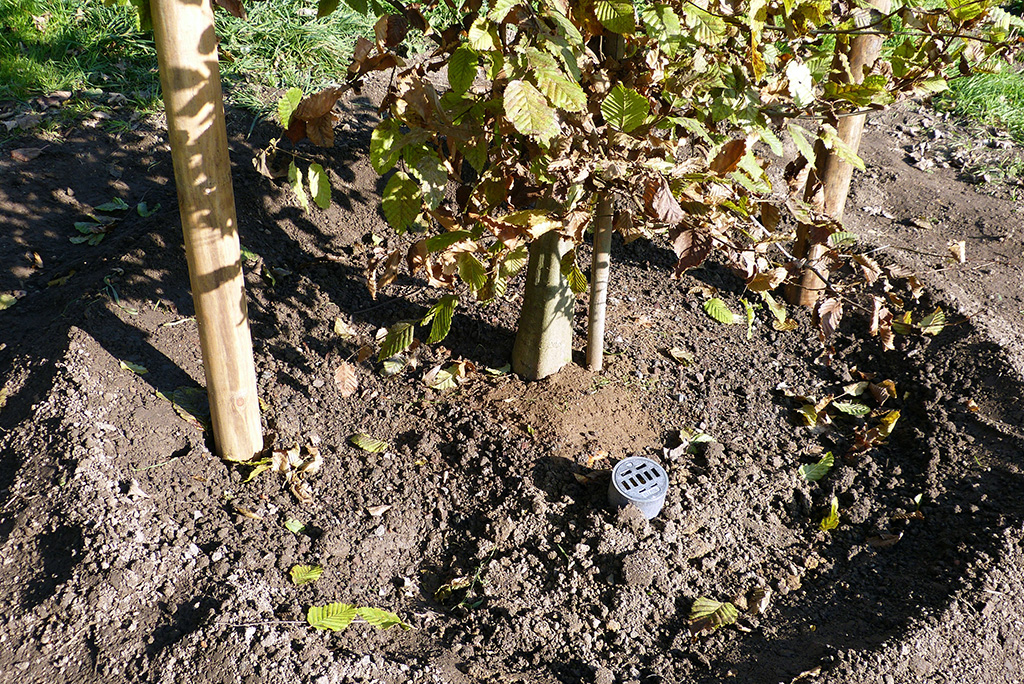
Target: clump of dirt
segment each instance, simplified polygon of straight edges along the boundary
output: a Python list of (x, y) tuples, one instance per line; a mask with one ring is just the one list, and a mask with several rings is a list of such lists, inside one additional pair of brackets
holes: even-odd
[[(286, 186), (258, 176), (250, 162), (276, 130), (237, 111), (229, 115), (241, 240), (249, 251), (246, 279), (263, 415), (278, 447), (313, 445), (325, 458), (320, 472), (307, 480), (314, 503), (300, 504), (282, 475), (229, 466), (212, 455), (203, 430), (164, 397), (201, 386), (203, 375), (167, 149), (160, 121), (60, 130), (50, 139), (26, 137), (2, 143), (0, 209), (11, 238), (0, 246), (0, 290), (21, 295), (0, 317), (0, 542), (1, 546), (0, 680), (9, 681), (613, 682), (830, 681), (1014, 681), (1024, 660), (1022, 624), (1022, 373), (1019, 203), (1010, 184), (980, 186), (952, 163), (920, 164), (922, 148), (903, 131), (940, 125), (929, 113), (898, 109), (868, 128), (862, 150), (870, 171), (856, 176), (847, 220), (868, 247), (915, 270), (928, 286), (920, 306), (946, 308), (949, 324), (936, 337), (901, 336), (897, 352), (884, 353), (854, 314), (842, 323), (828, 364), (806, 312), (792, 311), (798, 331), (774, 331), (768, 312), (758, 311), (748, 340), (745, 326), (722, 326), (703, 313), (700, 289), (714, 285), (738, 311), (739, 283), (714, 263), (672, 281), (670, 250), (646, 241), (615, 245), (608, 323), (609, 363), (599, 375), (572, 366), (543, 383), (478, 372), (449, 392), (428, 389), (425, 370), (461, 358), (480, 368), (501, 369), (513, 346), (516, 307), (460, 306), (450, 337), (392, 375), (357, 351), (381, 326), (421, 316), (434, 299), (407, 276), (373, 300), (361, 276), (366, 251), (395, 240), (377, 211), (382, 184), (365, 158), (373, 109), (352, 99), (332, 150), (302, 149), (330, 170), (335, 202), (327, 212), (302, 213)], [(881, 410), (901, 411), (891, 438), (865, 453), (850, 454), (851, 435), (869, 419), (837, 416), (832, 426), (802, 427), (793, 396), (833, 394), (865, 375), (893, 382), (897, 391)], [(607, 506), (608, 470), (617, 458), (638, 454), (659, 460), (671, 477), (666, 506), (656, 519)], [(313, 630), (304, 620), (309, 607), (334, 602), (385, 608), (409, 621), (411, 632), (354, 625), (338, 634)], [(131, 206), (98, 245), (72, 244), (81, 210), (118, 197)], [(694, 635), (688, 616), (701, 596), (738, 605), (737, 624)], [(831, 450), (836, 464), (822, 480), (808, 481), (797, 473)], [(287, 574), (295, 564), (324, 567), (318, 581), (295, 587)], [(360, 386), (350, 395), (334, 383), (341, 362), (354, 364)], [(356, 432), (388, 443), (380, 453), (360, 450), (348, 440)], [(949, 240), (967, 243), (967, 264), (946, 259)], [(819, 529), (834, 497), (839, 527)], [(711, 443), (683, 443), (695, 430), (715, 438)], [(28, 160), (9, 155), (22, 147), (43, 150)], [(587, 311), (583, 297), (575, 311), (581, 332)], [(334, 332), (339, 316), (352, 333)]]

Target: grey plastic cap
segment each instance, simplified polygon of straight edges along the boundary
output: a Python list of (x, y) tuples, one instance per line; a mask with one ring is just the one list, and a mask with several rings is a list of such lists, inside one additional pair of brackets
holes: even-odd
[(637, 507), (648, 520), (658, 515), (664, 504), (669, 482), (665, 470), (653, 460), (642, 457), (630, 457), (621, 461), (614, 467), (608, 492), (610, 503), (616, 506), (625, 506), (631, 503)]

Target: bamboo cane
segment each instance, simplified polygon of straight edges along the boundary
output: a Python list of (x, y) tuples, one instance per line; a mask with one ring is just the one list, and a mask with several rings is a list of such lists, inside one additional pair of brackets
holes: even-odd
[(263, 447), (251, 338), (249, 331), (226, 132), (211, 0), (151, 0), (151, 11), (189, 274), (202, 350), (215, 446), (220, 457), (230, 461), (248, 460)]
[[(817, 199), (818, 208), (838, 221), (842, 220), (852, 177), (853, 167), (833, 152), (826, 150), (820, 140), (815, 149), (817, 163), (808, 178), (804, 201), (813, 201), (820, 187), (821, 194)], [(872, 67), (880, 54), (883, 35), (857, 35), (847, 42), (837, 41), (835, 59), (833, 63), (834, 78), (841, 83), (849, 83), (851, 75), (854, 83), (862, 83), (866, 70)], [(804, 268), (799, 284), (787, 288), (787, 299), (792, 303), (811, 307), (827, 285), (809, 268)], [(826, 250), (824, 245), (812, 243), (809, 236), (811, 227), (799, 224), (794, 252), (797, 257), (804, 259), (827, 279), (828, 273), (820, 261)], [(858, 151), (866, 118), (865, 113), (830, 122), (835, 125), (839, 136), (854, 153)], [(883, 14), (889, 12), (891, 0), (866, 0)], [(871, 15), (859, 9), (858, 27)], [(849, 61), (849, 75), (844, 66), (843, 61)]]

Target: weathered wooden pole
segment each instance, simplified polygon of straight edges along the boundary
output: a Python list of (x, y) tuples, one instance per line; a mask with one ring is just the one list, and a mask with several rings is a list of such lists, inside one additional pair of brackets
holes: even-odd
[(215, 445), (219, 455), (229, 461), (249, 460), (263, 445), (251, 339), (249, 329), (234, 202), (211, 0), (150, 0), (150, 4), (187, 260), (204, 365)]
[[(816, 163), (808, 177), (805, 200), (838, 221), (842, 220), (852, 178), (853, 166), (825, 148), (819, 139), (815, 147)], [(848, 41), (837, 40), (832, 79), (842, 83), (862, 83), (866, 72), (871, 69), (879, 57), (884, 35), (856, 35)], [(804, 269), (799, 284), (788, 289), (787, 298), (791, 303), (809, 306), (815, 303), (827, 285), (809, 268)], [(797, 257), (804, 259), (826, 278), (827, 272), (820, 260), (826, 250), (824, 245), (814, 243), (810, 239), (810, 226), (799, 225), (794, 252)], [(859, 114), (832, 121), (840, 138), (855, 154), (859, 150), (866, 114)], [(854, 10), (857, 28), (866, 28), (871, 22), (871, 13), (863, 7)], [(890, 11), (891, 0), (866, 0), (883, 15)], [(849, 63), (849, 73), (844, 67)]]

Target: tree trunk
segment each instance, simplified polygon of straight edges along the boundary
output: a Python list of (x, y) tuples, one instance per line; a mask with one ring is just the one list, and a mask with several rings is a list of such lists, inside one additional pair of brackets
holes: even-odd
[(568, 245), (556, 230), (543, 235), (530, 244), (524, 297), (512, 359), (512, 370), (527, 380), (537, 380), (557, 372), (572, 359), (572, 322), (575, 298), (561, 271), (561, 258), (567, 251)]
[(610, 269), (610, 251), (613, 228), (613, 200), (611, 194), (606, 191), (598, 194), (596, 215), (594, 221), (594, 242), (591, 275), (591, 287), (588, 326), (588, 341), (586, 359), (588, 369), (595, 372), (600, 371), (603, 365), (604, 337), (607, 291)]
[[(816, 166), (809, 175), (804, 200), (810, 202), (820, 210), (838, 221), (842, 221), (854, 167), (826, 149), (820, 142), (815, 146)], [(841, 83), (850, 82), (842, 63), (848, 60), (853, 81), (858, 84), (863, 82), (865, 71), (873, 66), (880, 53), (883, 37), (878, 35), (859, 35), (847, 41), (837, 40), (836, 55), (832, 68), (836, 70), (835, 79)], [(799, 285), (788, 288), (787, 297), (790, 303), (808, 306), (813, 305), (827, 285), (809, 268), (804, 268)], [(820, 260), (826, 251), (825, 245), (814, 244), (809, 235), (810, 226), (800, 225), (797, 232), (797, 241), (794, 247), (794, 255), (805, 260), (827, 279), (828, 273)], [(866, 114), (857, 114), (828, 122), (836, 127), (839, 137), (855, 152), (859, 150)], [(865, 26), (870, 23), (870, 15), (866, 9), (855, 10), (857, 26)], [(883, 14), (889, 12), (891, 0), (866, 0)]]
[(151, 0), (151, 10), (184, 240), (206, 378), (215, 446), (220, 457), (230, 461), (246, 461), (262, 448), (262, 432), (238, 238), (211, 0)]

